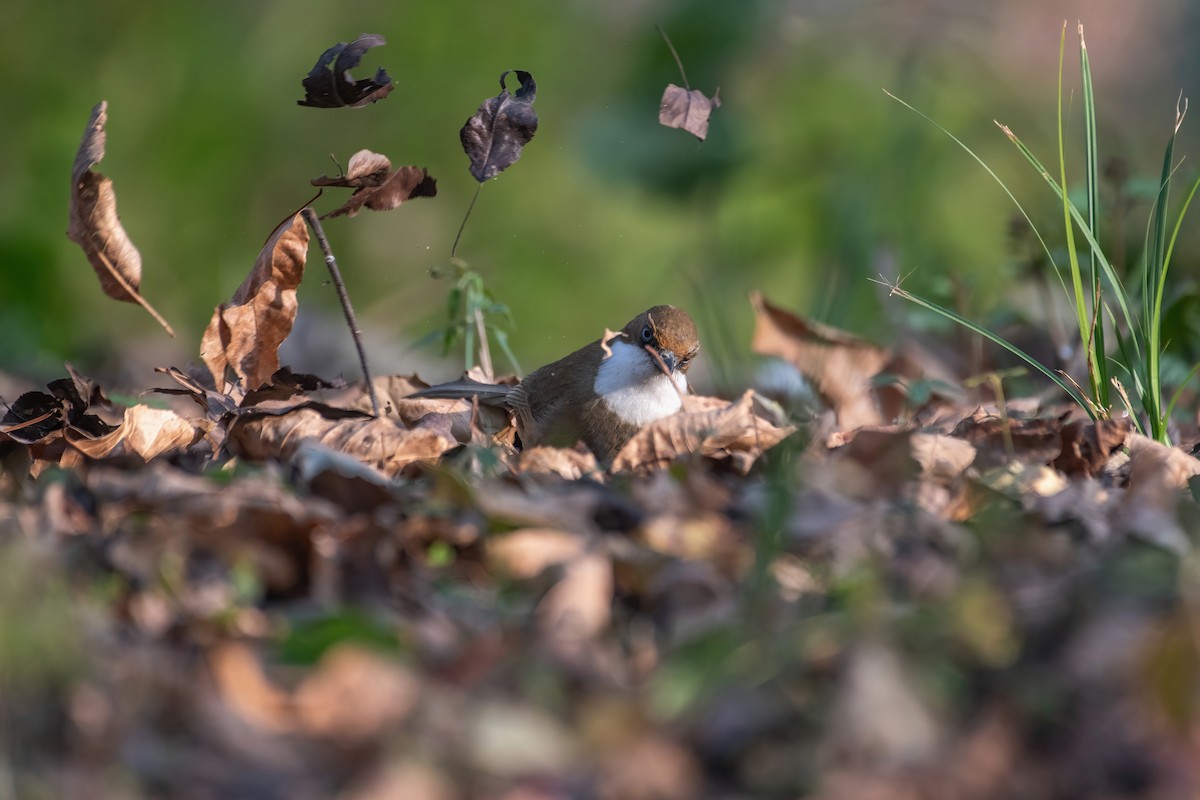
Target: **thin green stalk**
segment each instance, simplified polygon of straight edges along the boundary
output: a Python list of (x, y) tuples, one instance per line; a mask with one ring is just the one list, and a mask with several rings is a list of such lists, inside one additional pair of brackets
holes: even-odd
[[(1094, 232), (1098, 229), (1099, 205), (1099, 180), (1097, 130), (1093, 87), (1083, 25), (1079, 24), (1078, 28), (1085, 125), (1085, 139), (1087, 210), (1088, 228)], [(1094, 354), (1095, 372), (1093, 386), (1097, 401), (1105, 408), (1110, 408), (1109, 379), (1106, 352), (1104, 321), (1100, 311), (1103, 305), (1102, 287), (1095, 248), (1089, 248), (1089, 260), (1092, 290), (1093, 317), (1090, 352)]]
[(1089, 331), (1088, 318), (1071, 212), (1073, 206), (1068, 198), (1065, 156), (1064, 120), (1063, 105), (1063, 70), (1065, 54), (1065, 45), (1066, 23), (1064, 22), (1060, 43), (1060, 53), (1058, 75), (1057, 118), (1057, 135), (1060, 182), (1064, 221), (1072, 289), (1078, 327), (1082, 346), (1087, 356), (1089, 379), (1092, 384), (1093, 396), (1097, 395)]

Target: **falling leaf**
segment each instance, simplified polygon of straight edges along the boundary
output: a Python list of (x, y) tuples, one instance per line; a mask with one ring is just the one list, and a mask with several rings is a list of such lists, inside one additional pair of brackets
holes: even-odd
[(437, 196), (436, 179), (429, 176), (426, 169), (414, 166), (403, 166), (392, 172), (390, 160), (386, 156), (364, 149), (354, 154), (349, 161), (346, 175), (337, 177), (322, 176), (311, 181), (312, 185), (355, 188), (354, 193), (341, 207), (322, 216), (322, 219), (345, 215), (353, 218), (364, 205), (371, 210), (384, 211), (396, 208), (408, 199)]
[(536, 96), (536, 84), (531, 74), (521, 70), (515, 70), (521, 88), (511, 96), (505, 84), (505, 78), (513, 70), (507, 70), (500, 76), (501, 94), (483, 102), (476, 113), (470, 117), (460, 130), (461, 143), (471, 162), (470, 171), (477, 181), (483, 183), (506, 169), (518, 160), (524, 146), (533, 138), (538, 126), (537, 115), (532, 106)]
[(667, 127), (682, 129), (690, 133), (701, 141), (705, 140), (708, 132), (709, 119), (713, 110), (721, 105), (719, 94), (710, 98), (697, 90), (689, 90), (672, 83), (667, 86), (660, 102), (659, 117), (660, 124)]
[(761, 404), (767, 402), (752, 391), (747, 391), (738, 401), (731, 403), (715, 398), (686, 397), (682, 411), (650, 423), (639, 430), (617, 454), (612, 465), (612, 472), (661, 467), (682, 456), (696, 453), (715, 458), (729, 458), (740, 471), (745, 472), (761, 454), (792, 434), (793, 428), (770, 422)]
[(298, 105), (320, 108), (359, 107), (382, 100), (395, 88), (390, 77), (383, 68), (379, 68), (374, 78), (355, 81), (350, 74), (350, 70), (357, 66), (366, 52), (371, 48), (386, 44), (384, 37), (376, 34), (364, 34), (348, 44), (339, 43), (324, 51), (302, 83), (305, 89), (305, 99), (297, 101)]
[(799, 317), (766, 301), (760, 293), (754, 292), (751, 297), (756, 317), (752, 348), (755, 353), (780, 357), (788, 361), (813, 382), (817, 390), (833, 409), (841, 430), (849, 430), (868, 425), (877, 425), (882, 421), (872, 393), (871, 379), (880, 372), (888, 361), (888, 355), (884, 350), (838, 329)]
[(67, 237), (80, 246), (95, 270), (105, 294), (118, 301), (138, 303), (172, 336), (176, 335), (171, 328), (140, 294), (142, 271), (141, 256), (122, 226), (117, 211), (115, 193), (110, 179), (90, 169), (105, 156), (107, 112), (107, 101), (101, 101), (93, 109), (73, 165)]
[(256, 389), (269, 382), (279, 368), (278, 349), (291, 330), (297, 311), (296, 290), (302, 279), (309, 239), (308, 229), (297, 213), (279, 225), (266, 242), (250, 273), (229, 302), (216, 309), (200, 343), (202, 359), (212, 374), (216, 388), (220, 391), (225, 383), (226, 367), (232, 368), (247, 390)]

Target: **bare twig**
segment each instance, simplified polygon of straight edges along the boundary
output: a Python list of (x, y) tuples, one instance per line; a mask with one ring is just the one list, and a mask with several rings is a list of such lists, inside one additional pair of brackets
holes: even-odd
[(306, 206), (301, 212), (317, 239), (322, 251), (340, 301), (356, 347), (375, 417), (381, 417), (379, 402), (370, 371), (356, 318), (335, 258), (317, 214), (310, 206)]
[(478, 184), (476, 191), (473, 196), (456, 235), (449, 258), (454, 259), (456, 254), (457, 248), (460, 242), (463, 231), (481, 191), (482, 184)]
[(681, 402), (685, 400), (684, 392), (674, 380), (671, 370), (666, 365), (659, 353), (652, 347), (648, 345), (643, 345), (644, 349), (649, 353), (656, 362), (663, 374), (667, 376), (670, 383), (680, 397)]
[(681, 60), (675, 47), (663, 28), (656, 23), (655, 26), (673, 56), (681, 75), (684, 84), (684, 88), (690, 92), (690, 86)]
[(171, 337), (177, 336), (172, 328), (166, 321), (124, 277), (112, 263), (101, 249), (97, 254), (101, 262), (108, 271), (110, 275), (121, 287), (125, 291), (157, 321)]
[(480, 366), (483, 372), (487, 382), (494, 382), (494, 375), (492, 361), (490, 355), (490, 350), (483, 312), (478, 306), (474, 310), (474, 322), (480, 341), (480, 349), (479, 354)]

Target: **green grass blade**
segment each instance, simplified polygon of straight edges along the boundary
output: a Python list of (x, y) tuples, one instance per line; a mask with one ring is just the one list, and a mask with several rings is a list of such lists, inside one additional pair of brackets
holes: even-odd
[(1051, 380), (1086, 411), (1093, 419), (1097, 418), (1092, 404), (1070, 383), (1009, 341), (969, 320), (953, 311), (892, 284), (884, 284), (889, 286), (891, 295), (896, 295), (958, 324), (989, 340), (1008, 351)]
[[(919, 116), (938, 130), (956, 144), (984, 169), (991, 178), (997, 183), (1012, 202), (1022, 216), (1029, 225), (1047, 257), (1048, 261), (1051, 265), (1055, 264), (1052, 252), (1038, 229), (1025, 209), (1002, 179), (997, 175), (985, 161), (960, 139), (943, 126), (910, 104), (885, 89), (883, 93)], [(1062, 284), (1062, 279), (1057, 269), (1053, 271)]]
[[(1097, 130), (1093, 86), (1083, 27), (1081, 22), (1078, 27), (1085, 128), (1085, 168), (1088, 228), (1093, 232), (1098, 230), (1099, 206), (1099, 180)], [(1089, 246), (1089, 260), (1095, 325), (1091, 335), (1091, 351), (1094, 355), (1095, 373), (1094, 387), (1098, 401), (1105, 409), (1110, 406), (1109, 378), (1106, 354), (1105, 329), (1099, 310), (1103, 305), (1102, 288), (1096, 250)]]
[(1064, 224), (1072, 292), (1081, 344), (1087, 354), (1088, 376), (1092, 385), (1093, 395), (1097, 395), (1096, 377), (1086, 302), (1074, 233), (1074, 226), (1071, 213), (1072, 205), (1069, 199), (1066, 169), (1063, 100), (1063, 72), (1065, 52), (1066, 23), (1064, 22), (1060, 42), (1060, 52), (1057, 89), (1057, 148), (1059, 163), (1059, 175), (1060, 197), (1062, 201)]
[[(1115, 296), (1127, 329), (1138, 335), (1131, 341), (1140, 361), (1141, 343), (1137, 336), (1141, 336), (1141, 330), (1135, 324), (1135, 318), (1129, 310), (1128, 296), (1091, 230), (1078, 210), (1067, 199), (1071, 215), (1086, 240), (1095, 253), (1103, 275), (1111, 294)], [(1012, 130), (998, 121), (997, 125), (1046, 182), (1060, 200), (1064, 197), (1063, 189), (1052, 177), (1040, 161)]]
[(1186, 109), (1186, 100), (1181, 107), (1177, 106), (1176, 123), (1165, 150), (1160, 191), (1151, 217), (1154, 221), (1153, 241), (1147, 270), (1153, 297), (1151, 309), (1144, 321), (1147, 327), (1148, 354), (1147, 365), (1147, 381), (1149, 385), (1149, 394), (1154, 406), (1151, 422), (1154, 438), (1160, 441), (1166, 441), (1166, 425), (1169, 414), (1162, 414), (1161, 359), (1163, 348), (1161, 340), (1161, 324), (1162, 306), (1167, 274), (1170, 260), (1184, 216), (1196, 192), (1197, 184), (1194, 184), (1178, 216), (1169, 243), (1166, 236), (1167, 224), (1167, 209), (1170, 183), (1173, 173), (1173, 154), (1174, 146)]

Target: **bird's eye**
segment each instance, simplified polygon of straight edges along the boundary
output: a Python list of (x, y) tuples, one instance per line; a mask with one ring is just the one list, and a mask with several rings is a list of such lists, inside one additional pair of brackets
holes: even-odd
[(651, 341), (653, 334), (651, 328), (648, 326), (644, 326), (641, 332), (641, 339), (644, 343), (648, 343)]

